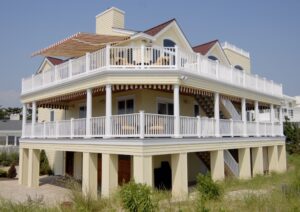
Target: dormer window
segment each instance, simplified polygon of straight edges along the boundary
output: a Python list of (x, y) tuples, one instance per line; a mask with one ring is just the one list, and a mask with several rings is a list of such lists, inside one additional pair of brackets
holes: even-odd
[(207, 57), (209, 58), (208, 59), (215, 61), (218, 61), (218, 58), (212, 55), (211, 55)]
[(240, 71), (244, 70), (242, 66), (238, 65), (235, 65), (234, 68), (238, 70), (242, 70)]
[(163, 44), (164, 47), (175, 47), (176, 43), (173, 41), (169, 39), (164, 39)]

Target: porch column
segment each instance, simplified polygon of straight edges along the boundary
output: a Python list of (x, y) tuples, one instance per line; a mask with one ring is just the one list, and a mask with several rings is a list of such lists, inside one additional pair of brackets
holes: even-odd
[(217, 150), (215, 151), (211, 151), (210, 154), (210, 160), (211, 172), (211, 176), (214, 181), (221, 180), (223, 180), (225, 176), (224, 173), (224, 154), (223, 150)]
[(251, 170), (250, 153), (250, 148), (240, 148), (242, 149), (238, 149), (239, 165), (239, 178), (242, 179), (247, 179), (251, 178)]
[(215, 127), (215, 135), (216, 137), (220, 137), (219, 121), (220, 117), (219, 106), (219, 93), (214, 93), (214, 111)]
[(98, 161), (98, 154), (96, 153), (92, 153), (84, 152), (83, 155), (83, 162), (82, 167), (83, 171), (82, 182), (82, 189), (83, 193), (85, 196), (89, 196), (94, 199), (97, 199), (97, 194), (98, 182), (97, 178), (98, 174), (97, 175)]
[(241, 114), (242, 112), (243, 129), (243, 137), (247, 137), (247, 124), (246, 109), (246, 99), (244, 98), (242, 98), (241, 105), (241, 110), (242, 108)]
[(14, 136), (14, 146), (17, 146), (17, 136)]
[(40, 150), (38, 149), (29, 149), (29, 153), (28, 176), (28, 187), (35, 188), (37, 188), (39, 185), (39, 179), (40, 161)]
[(26, 137), (25, 136), (25, 131), (27, 116), (27, 108), (26, 104), (23, 104), (22, 115), (22, 138)]
[(180, 108), (179, 85), (175, 84), (177, 85), (174, 85), (173, 97), (174, 99), (174, 137), (176, 138), (180, 137)]
[(278, 148), (278, 166), (279, 166), (278, 168), (279, 172), (285, 172), (287, 168), (286, 157), (286, 147), (284, 143), (283, 145), (279, 145)]
[(35, 137), (35, 133), (34, 130), (35, 132), (34, 128), (36, 121), (36, 102), (34, 102), (36, 101), (32, 102), (32, 122), (31, 133), (31, 137), (35, 138), (33, 137)]
[(111, 136), (111, 124), (112, 108), (112, 91), (110, 83), (109, 85), (106, 85), (106, 111), (105, 128), (105, 138), (110, 138)]
[(112, 154), (102, 153), (102, 179), (101, 192), (103, 197), (108, 197), (117, 189), (118, 185), (118, 155)]
[(255, 114), (256, 128), (256, 136), (259, 137), (260, 136), (259, 129), (259, 105), (258, 101), (255, 101)]
[(8, 140), (9, 136), (7, 134), (6, 137), (6, 142), (5, 146), (8, 146)]
[(24, 148), (20, 148), (19, 151), (19, 164), (18, 183), (22, 185), (28, 185), (28, 166), (29, 154), (29, 150)]
[(279, 109), (279, 115), (280, 129), (280, 135), (283, 136), (284, 136), (283, 129), (283, 116), (282, 111), (282, 107), (280, 104)]
[(181, 153), (177, 154), (172, 154), (171, 157), (172, 180), (172, 197), (176, 199), (182, 200), (187, 198), (188, 196), (188, 174), (187, 165), (188, 167), (187, 160), (187, 153)]
[(263, 151), (262, 147), (254, 147), (256, 148), (252, 148), (252, 169), (253, 177), (257, 175), (263, 175)]
[(269, 168), (269, 172), (277, 172), (278, 170), (278, 149), (276, 145), (274, 146), (272, 146), (268, 147), (268, 154)]
[(274, 121), (275, 115), (274, 110), (274, 106), (272, 103), (270, 106), (270, 114), (271, 128), (271, 136), (274, 136)]
[(92, 110), (92, 89), (90, 88), (87, 89), (86, 102), (86, 138), (90, 138), (91, 136), (91, 127), (89, 126), (91, 126), (90, 122), (91, 124)]
[(151, 187), (153, 187), (153, 160), (152, 156), (146, 156), (134, 155), (133, 158), (133, 172), (134, 179), (136, 183), (142, 183), (146, 184)]

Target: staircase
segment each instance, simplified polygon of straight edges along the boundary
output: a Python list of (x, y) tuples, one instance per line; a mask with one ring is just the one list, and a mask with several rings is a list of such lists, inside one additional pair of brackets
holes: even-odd
[[(197, 95), (196, 94), (195, 99), (200, 107), (202, 108), (205, 113), (207, 117), (212, 118), (214, 117), (214, 97), (212, 96), (207, 96)], [(220, 112), (220, 118), (223, 119), (225, 118), (224, 114), (221, 110)]]
[(224, 157), (225, 169), (225, 173), (228, 175), (237, 176), (235, 177), (239, 176), (239, 166), (235, 159), (234, 158), (228, 150), (224, 150)]
[(208, 170), (210, 170), (210, 153), (208, 152), (196, 152), (197, 157), (202, 161)]
[(221, 99), (221, 103), (224, 109), (229, 113), (230, 117), (234, 120), (241, 120), (241, 116), (238, 112), (235, 107), (230, 100), (226, 99)]

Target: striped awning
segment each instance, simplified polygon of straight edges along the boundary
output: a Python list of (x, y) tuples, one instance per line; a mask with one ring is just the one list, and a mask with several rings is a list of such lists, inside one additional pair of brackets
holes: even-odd
[(83, 55), (88, 52), (93, 52), (98, 50), (102, 48), (107, 44), (111, 44), (112, 45), (128, 39), (130, 38), (126, 36), (120, 36), (102, 35), (90, 33), (84, 33), (80, 32), (47, 47), (33, 53), (32, 57), (38, 55), (56, 57), (79, 57)]

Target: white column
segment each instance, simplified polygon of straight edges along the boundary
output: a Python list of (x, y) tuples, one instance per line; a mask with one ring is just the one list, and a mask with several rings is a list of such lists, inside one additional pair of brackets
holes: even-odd
[(28, 173), (29, 155), (29, 150), (24, 148), (20, 148), (19, 151), (19, 171), (18, 175), (19, 179), (18, 178), (18, 183), (22, 185), (28, 185)]
[(8, 140), (9, 136), (7, 134), (6, 136), (6, 146), (8, 146)]
[(246, 109), (246, 99), (244, 98), (242, 98), (241, 104), (242, 112), (241, 110), (242, 114), (243, 128), (243, 136), (246, 137), (247, 137), (247, 124)]
[(174, 137), (176, 138), (180, 137), (180, 108), (179, 85), (174, 85), (173, 97), (174, 101), (174, 132)]
[(270, 114), (271, 128), (271, 136), (274, 136), (274, 119), (275, 115), (274, 110), (274, 106), (272, 103), (270, 106)]
[(211, 172), (211, 176), (214, 181), (221, 180), (223, 180), (225, 176), (224, 173), (224, 152), (225, 151), (221, 150), (210, 151), (210, 160)]
[(133, 158), (133, 176), (136, 183), (142, 183), (146, 184), (151, 187), (153, 186), (153, 159), (151, 155), (149, 157), (148, 155), (146, 156), (134, 155)]
[(82, 167), (83, 171), (82, 182), (82, 189), (83, 193), (85, 196), (89, 196), (93, 199), (97, 199), (97, 193), (98, 183), (97, 179), (98, 173), (98, 154), (96, 153), (92, 153), (84, 152), (83, 155), (83, 160)]
[(89, 138), (91, 137), (91, 129), (90, 122), (92, 115), (92, 90), (90, 87), (88, 90), (87, 88), (86, 102), (87, 100), (86, 105), (86, 137)]
[(247, 179), (251, 178), (251, 169), (250, 152), (250, 148), (240, 148), (242, 149), (238, 149), (239, 167), (239, 178), (242, 179)]
[(26, 137), (25, 136), (25, 130), (27, 118), (27, 109), (26, 104), (23, 104), (22, 115), (22, 138)]
[(17, 136), (14, 136), (14, 146), (17, 146)]
[(140, 117), (140, 138), (142, 139), (144, 138), (145, 130), (145, 126), (144, 128), (145, 124), (145, 115), (144, 111), (140, 111), (139, 115)]
[(282, 107), (280, 104), (279, 109), (279, 115), (280, 129), (280, 135), (283, 136), (284, 136), (283, 131), (283, 118), (282, 111)]
[(39, 185), (39, 179), (40, 161), (40, 150), (38, 149), (29, 149), (29, 153), (28, 160), (29, 164), (28, 165), (28, 187), (35, 188), (37, 188)]
[(216, 137), (220, 137), (219, 121), (220, 117), (219, 106), (219, 93), (215, 93), (214, 96), (214, 111), (215, 127), (215, 135)]
[(187, 153), (181, 153), (177, 154), (172, 154), (171, 157), (172, 180), (172, 197), (176, 199), (183, 200), (187, 198), (188, 196), (188, 178), (187, 159)]
[(259, 105), (258, 101), (255, 101), (255, 114), (256, 128), (256, 136), (259, 137), (260, 136), (259, 131)]
[(261, 147), (254, 147), (256, 148), (252, 148), (252, 169), (253, 177), (257, 175), (263, 175), (263, 148)]
[(111, 124), (112, 108), (112, 92), (111, 85), (106, 85), (106, 113), (105, 126), (106, 124), (105, 129), (105, 137), (107, 138), (111, 137)]
[(34, 127), (36, 122), (36, 102), (34, 102), (36, 101), (32, 102), (32, 122), (31, 133), (31, 137), (35, 137)]
[(118, 155), (103, 153), (102, 154), (102, 178), (101, 193), (103, 197), (108, 197), (112, 195), (116, 190), (118, 186)]

